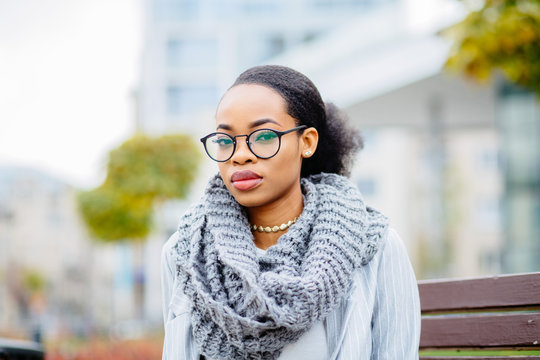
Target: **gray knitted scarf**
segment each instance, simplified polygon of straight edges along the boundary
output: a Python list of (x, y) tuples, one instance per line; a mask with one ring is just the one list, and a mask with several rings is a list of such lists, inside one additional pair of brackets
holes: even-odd
[(365, 205), (357, 188), (346, 178), (333, 174), (320, 174), (300, 179), (304, 198), (304, 209), (296, 224), (292, 225), (264, 255), (257, 255), (245, 210), (231, 195), (218, 175), (210, 180), (201, 202), (189, 210), (182, 219), (179, 226), (180, 239), (172, 251), (176, 257), (179, 286), (191, 301), (191, 321), (194, 340), (201, 353), (211, 359), (276, 359), (284, 346), (295, 341), (317, 321), (321, 320), (338, 306), (349, 290), (354, 270), (370, 261), (377, 251), (380, 242), (388, 227), (387, 218), (376, 210)]

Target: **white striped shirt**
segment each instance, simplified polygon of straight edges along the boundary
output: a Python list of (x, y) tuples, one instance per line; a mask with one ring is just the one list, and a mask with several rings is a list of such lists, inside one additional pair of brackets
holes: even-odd
[[(373, 259), (355, 273), (351, 295), (323, 321), (325, 327), (328, 352), (327, 358), (333, 360), (407, 360), (418, 359), (418, 351), (420, 332), (420, 305), (417, 284), (404, 244), (395, 230), (391, 228)], [(180, 290), (176, 281), (174, 260), (170, 256), (170, 250), (179, 238), (175, 232), (163, 247), (162, 258), (162, 295), (165, 330), (163, 360), (199, 360), (199, 354), (193, 341), (190, 327), (189, 300)]]

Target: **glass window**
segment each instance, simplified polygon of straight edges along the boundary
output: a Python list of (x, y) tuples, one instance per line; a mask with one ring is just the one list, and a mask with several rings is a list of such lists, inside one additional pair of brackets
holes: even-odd
[(499, 199), (493, 199), (486, 199), (479, 201), (476, 207), (476, 219), (478, 227), (484, 230), (489, 230), (496, 231), (501, 225), (501, 215)]
[(179, 67), (215, 67), (217, 56), (217, 41), (214, 39), (170, 39), (167, 43), (166, 51), (167, 51), (166, 57), (167, 65), (174, 68)]
[(498, 121), (501, 126), (502, 152), (504, 163), (505, 196), (503, 209), (506, 247), (504, 268), (504, 272), (515, 272), (538, 271), (540, 262), (540, 253), (537, 245), (540, 234), (540, 228), (538, 224), (540, 200), (540, 109), (535, 96), (511, 85), (503, 85), (497, 111)]
[(212, 86), (204, 87), (187, 87), (171, 86), (167, 88), (167, 102), (166, 106), (168, 115), (180, 115), (193, 113), (212, 106), (216, 106), (217, 96), (217, 88)]
[(507, 177), (510, 182), (517, 184), (536, 184), (539, 178), (540, 170), (540, 134), (540, 128), (538, 120), (540, 117), (540, 111), (536, 102), (536, 98), (531, 94), (517, 92), (506, 94), (502, 99), (499, 112), (500, 122), (501, 120), (505, 161)]
[(489, 171), (495, 171), (499, 169), (499, 159), (498, 152), (495, 150), (487, 149), (483, 149), (477, 153), (477, 161), (479, 168)]

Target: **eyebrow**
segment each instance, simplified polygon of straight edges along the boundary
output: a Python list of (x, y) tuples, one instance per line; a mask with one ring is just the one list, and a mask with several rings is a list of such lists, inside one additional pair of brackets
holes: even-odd
[[(263, 118), (265, 119), (260, 119), (253, 122), (250, 126), (250, 128), (252, 128), (268, 123), (272, 123), (277, 125), (281, 125), (276, 121), (268, 118)], [(226, 124), (219, 124), (216, 129), (219, 130), (219, 129), (228, 130), (232, 130), (231, 126), (230, 126)]]

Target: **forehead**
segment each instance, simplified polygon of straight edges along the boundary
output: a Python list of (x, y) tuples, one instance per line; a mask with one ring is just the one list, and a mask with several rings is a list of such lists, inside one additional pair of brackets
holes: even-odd
[(252, 84), (242, 84), (233, 87), (226, 92), (219, 104), (216, 113), (216, 120), (218, 123), (223, 122), (228, 122), (236, 120), (255, 120), (263, 118), (270, 118), (275, 119), (281, 117), (288, 116), (286, 102), (281, 95), (272, 89), (265, 86)]

